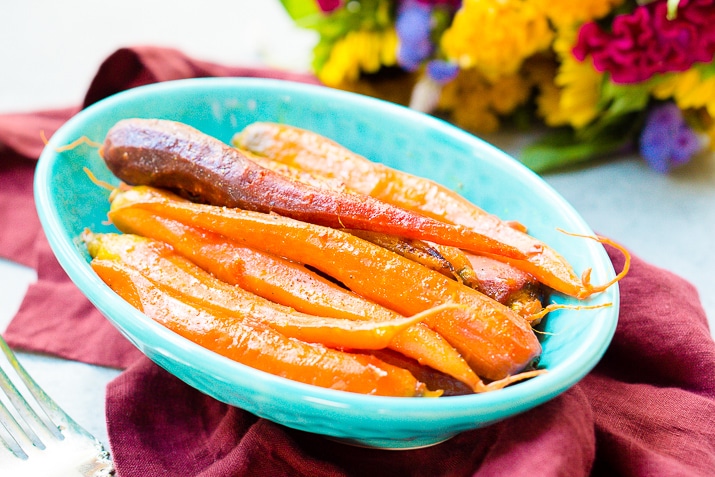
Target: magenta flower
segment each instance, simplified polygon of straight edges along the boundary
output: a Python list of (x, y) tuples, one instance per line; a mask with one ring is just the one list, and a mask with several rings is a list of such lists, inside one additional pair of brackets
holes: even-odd
[(317, 3), (322, 12), (328, 13), (333, 11), (342, 6), (342, 0), (317, 0)]
[(667, 20), (667, 2), (663, 0), (636, 7), (630, 14), (617, 15), (613, 20), (610, 32), (605, 31), (595, 22), (586, 23), (580, 29), (577, 42), (573, 49), (574, 56), (582, 62), (589, 54), (597, 71), (610, 73), (613, 83), (636, 83), (646, 80), (656, 74), (674, 71), (685, 71), (697, 62), (711, 62), (715, 54), (715, 5), (715, 0), (702, 0), (680, 1), (677, 17), (671, 20)]
[(639, 144), (640, 153), (650, 167), (658, 172), (665, 173), (673, 168), (688, 162), (702, 147), (696, 134), (685, 121), (679, 108), (673, 103), (667, 103), (656, 107), (649, 113), (645, 126), (641, 133)]

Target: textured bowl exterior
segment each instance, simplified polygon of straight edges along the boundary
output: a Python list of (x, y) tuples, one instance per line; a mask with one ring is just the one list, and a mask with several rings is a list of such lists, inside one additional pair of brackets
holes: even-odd
[[(120, 332), (152, 360), (193, 387), (217, 399), (283, 425), (364, 446), (397, 449), (415, 448), (438, 443), (464, 431), (485, 426), (541, 405), (575, 384), (597, 364), (611, 340), (617, 323), (619, 295), (617, 285), (582, 304), (613, 303), (611, 307), (592, 310), (553, 312), (543, 323), (541, 364), (550, 371), (546, 374), (499, 391), (477, 395), (441, 398), (398, 398), (367, 396), (320, 388), (273, 376), (228, 360), (174, 334), (131, 307), (103, 283), (89, 267), (89, 256), (78, 238), (85, 227), (97, 232), (117, 231), (106, 223), (109, 192), (91, 182), (83, 168), (87, 167), (100, 179), (114, 184), (118, 182), (106, 168), (96, 149), (85, 145), (60, 153), (56, 149), (84, 136), (101, 143), (108, 129), (119, 119), (131, 117), (162, 118), (185, 122), (228, 143), (235, 133), (254, 121), (276, 121), (314, 130), (367, 157), (390, 166), (427, 177), (451, 187), (486, 210), (508, 220), (518, 220), (529, 228), (530, 233), (558, 249), (574, 266), (578, 273), (591, 266), (593, 283), (603, 283), (615, 275), (604, 248), (594, 241), (568, 237), (556, 228), (584, 234), (594, 233), (574, 209), (541, 179), (512, 158), (483, 141), (440, 120), (390, 103), (333, 89), (278, 80), (247, 78), (209, 78), (160, 83), (119, 93), (85, 109), (65, 124), (52, 138), (39, 160), (35, 181), (35, 198), (40, 220), (55, 255), (74, 283)], [(576, 300), (556, 294), (552, 301), (569, 304)]]

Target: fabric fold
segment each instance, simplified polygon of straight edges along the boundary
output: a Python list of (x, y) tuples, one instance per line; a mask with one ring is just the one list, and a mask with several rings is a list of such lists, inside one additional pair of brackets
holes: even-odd
[[(577, 385), (544, 405), (486, 428), (462, 433), (439, 445), (404, 452), (361, 448), (279, 425), (220, 402), (193, 389), (151, 362), (123, 337), (73, 285), (55, 259), (41, 230), (31, 192), (35, 164), (47, 138), (77, 111), (112, 94), (136, 86), (175, 79), (216, 76), (246, 76), (280, 78), (317, 84), (313, 76), (267, 69), (232, 67), (193, 59), (174, 49), (145, 46), (119, 49), (101, 64), (81, 106), (43, 112), (0, 115), (0, 256), (37, 269), (39, 275), (3, 336), (15, 348), (125, 370), (107, 386), (106, 411), (108, 434), (119, 477), (172, 475), (213, 477), (233, 475), (350, 476), (494, 476), (511, 475), (552, 476), (715, 476), (715, 346), (696, 289), (684, 279), (634, 257), (630, 273), (620, 282), (621, 298), (619, 323), (612, 344), (597, 367)], [(624, 263), (619, 251), (606, 247), (616, 270)]]

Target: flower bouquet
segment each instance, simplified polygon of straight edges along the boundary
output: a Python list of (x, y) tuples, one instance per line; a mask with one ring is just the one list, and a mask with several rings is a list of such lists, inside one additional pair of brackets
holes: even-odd
[(446, 119), (476, 134), (492, 132), (504, 127), (545, 127), (545, 133), (522, 151), (520, 159), (537, 173), (635, 148), (652, 168), (663, 173), (683, 164), (702, 151), (715, 150), (715, 0), (585, 0), (580, 2), (549, 0), (282, 0), (283, 6), (298, 26), (317, 30), (319, 38), (313, 52), (313, 69), (320, 81), (329, 86), (360, 92), (403, 104)]

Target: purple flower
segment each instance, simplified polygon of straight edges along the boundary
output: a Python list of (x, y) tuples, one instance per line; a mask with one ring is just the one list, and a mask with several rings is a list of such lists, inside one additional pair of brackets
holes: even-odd
[(395, 26), (400, 43), (397, 54), (397, 61), (405, 70), (412, 71), (417, 69), (423, 61), (430, 56), (434, 48), (430, 36), (432, 24), (431, 13), (431, 6), (414, 1), (407, 1), (402, 4), (397, 15)]
[(661, 173), (666, 173), (674, 167), (687, 163), (695, 153), (699, 152), (701, 145), (698, 137), (685, 121), (679, 108), (673, 103), (666, 103), (654, 108), (647, 117), (645, 126), (641, 134), (639, 144), (640, 153), (651, 168)]
[(427, 65), (426, 71), (428, 76), (437, 83), (446, 83), (452, 80), (457, 75), (459, 68), (457, 64), (448, 61), (440, 60), (432, 60)]

